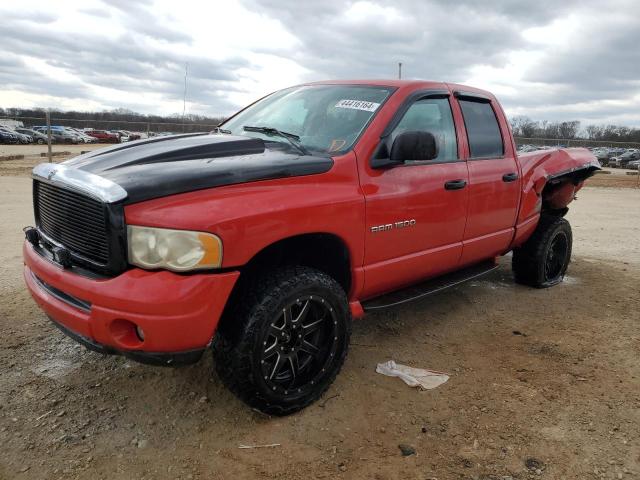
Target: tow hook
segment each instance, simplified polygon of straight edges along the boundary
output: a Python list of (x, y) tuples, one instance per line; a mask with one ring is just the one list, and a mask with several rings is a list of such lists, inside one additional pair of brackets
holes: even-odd
[(34, 246), (38, 246), (40, 242), (40, 235), (37, 229), (31, 226), (28, 226), (23, 229), (27, 241)]

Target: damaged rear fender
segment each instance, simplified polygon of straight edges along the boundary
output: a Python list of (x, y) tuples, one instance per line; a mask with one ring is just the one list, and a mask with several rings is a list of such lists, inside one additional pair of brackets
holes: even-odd
[(601, 167), (597, 159), (588, 149), (580, 148), (549, 150), (526, 153), (519, 157), (523, 171), (522, 202), (518, 220), (518, 224), (544, 211), (552, 211), (562, 214), (566, 213), (568, 204), (574, 199), (577, 192), (584, 184), (585, 180), (595, 174)]

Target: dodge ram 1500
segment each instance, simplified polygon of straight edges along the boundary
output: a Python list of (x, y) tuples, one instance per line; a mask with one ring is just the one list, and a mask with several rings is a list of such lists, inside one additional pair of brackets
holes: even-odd
[(285, 415), (309, 405), (329, 387), (344, 362), (349, 342), (352, 318), (418, 298), (492, 270), (498, 257), (513, 250), (512, 268), (516, 282), (536, 287), (549, 287), (562, 280), (570, 260), (572, 243), (571, 225), (562, 217), (586, 179), (601, 167), (586, 149), (547, 150), (518, 155), (506, 116), (493, 94), (469, 86), (421, 81), (337, 81), (301, 85), (273, 93), (235, 114), (210, 133), (177, 135), (140, 140), (87, 153), (60, 164), (41, 164), (32, 171), (36, 226), (25, 229), (24, 278), (33, 298), (60, 329), (90, 349), (155, 364), (176, 365), (197, 361), (208, 347), (213, 351), (217, 371), (225, 384), (247, 404), (270, 414)]

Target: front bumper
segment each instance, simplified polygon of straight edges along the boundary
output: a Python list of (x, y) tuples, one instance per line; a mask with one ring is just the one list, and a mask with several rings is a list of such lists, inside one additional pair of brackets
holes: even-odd
[[(167, 364), (191, 363), (198, 360), (202, 352), (212, 339), (228, 297), (240, 272), (181, 274), (164, 271), (151, 272), (140, 269), (131, 269), (114, 278), (93, 279), (65, 270), (37, 253), (32, 245), (25, 241), (23, 248), (24, 264), (24, 278), (31, 295), (57, 326), (70, 336), (91, 349), (105, 353), (121, 354), (144, 363)], [(143, 339), (135, 333), (138, 326), (143, 332)]]

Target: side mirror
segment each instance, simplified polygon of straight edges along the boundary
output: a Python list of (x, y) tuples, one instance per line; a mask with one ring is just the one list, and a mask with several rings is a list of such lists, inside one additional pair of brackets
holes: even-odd
[(370, 162), (371, 167), (375, 169), (383, 169), (404, 164), (407, 161), (432, 160), (438, 156), (438, 147), (436, 139), (432, 133), (424, 131), (407, 131), (397, 135), (389, 152), (387, 142), (382, 141), (379, 147)]
[(397, 162), (431, 160), (438, 156), (438, 147), (436, 139), (432, 133), (424, 131), (406, 131), (398, 135), (395, 139), (392, 146), (390, 154), (390, 159), (393, 163)]

